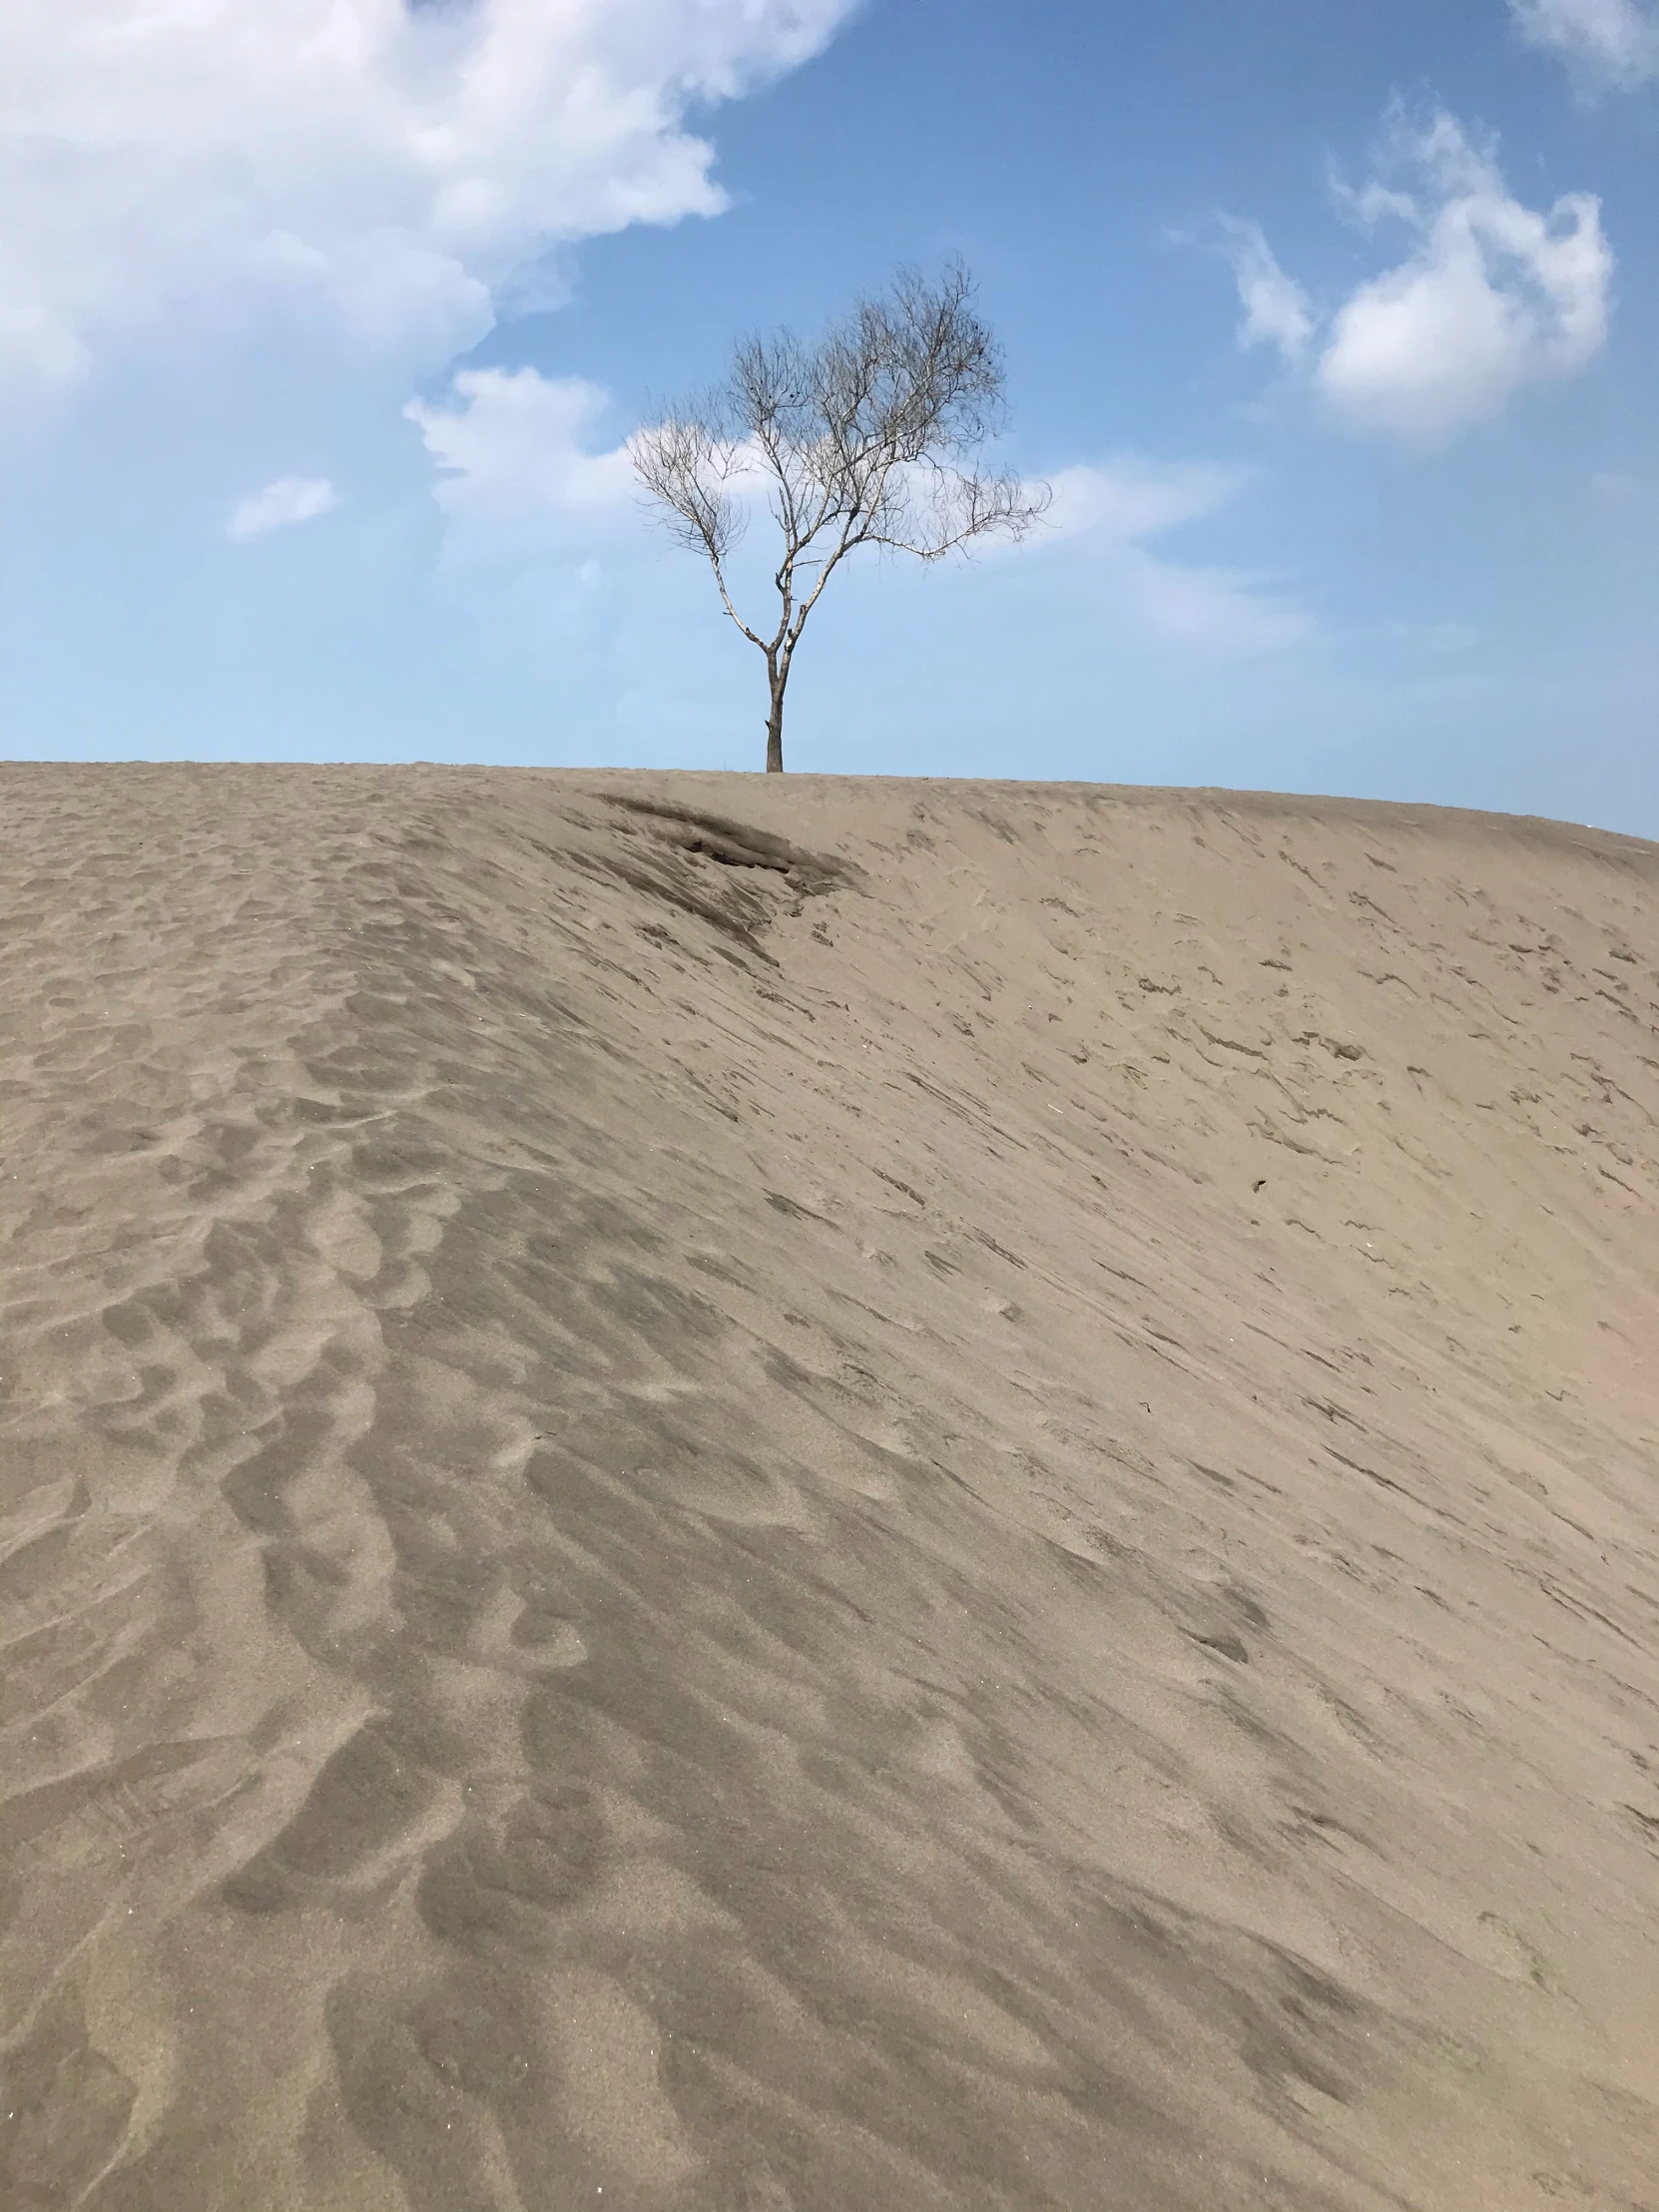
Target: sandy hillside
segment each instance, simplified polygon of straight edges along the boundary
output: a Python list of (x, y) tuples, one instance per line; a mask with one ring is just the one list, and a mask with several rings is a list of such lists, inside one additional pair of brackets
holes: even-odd
[(1075, 788), (499, 772), (14, 767), (0, 771), (4, 1376), (4, 2200), (11, 2212), (676, 2212), (1655, 2211), (1659, 2175), (1659, 847), (1559, 826), (1353, 804)]

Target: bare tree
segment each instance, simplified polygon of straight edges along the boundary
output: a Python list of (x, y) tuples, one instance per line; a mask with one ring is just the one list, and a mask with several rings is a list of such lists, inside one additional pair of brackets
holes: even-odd
[[(814, 345), (786, 333), (740, 341), (727, 380), (707, 394), (675, 406), (632, 443), (636, 474), (677, 542), (708, 557), (728, 616), (765, 658), (770, 691), (766, 769), (782, 772), (784, 696), (803, 629), (835, 567), (855, 548), (870, 545), (930, 562), (993, 532), (1018, 539), (1032, 527), (1048, 502), (1047, 489), (980, 466), (979, 450), (1001, 424), (1004, 378), (999, 348), (972, 306), (972, 283), (965, 270), (953, 264), (935, 280), (901, 270), (884, 295), (861, 299)], [(728, 558), (746, 526), (745, 483), (759, 478), (783, 543), (774, 581), (780, 604), (775, 627), (758, 631), (737, 612), (728, 583)]]

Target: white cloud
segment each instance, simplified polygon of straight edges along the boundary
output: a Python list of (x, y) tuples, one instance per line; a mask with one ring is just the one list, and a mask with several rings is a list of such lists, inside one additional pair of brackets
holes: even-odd
[(1348, 213), (1363, 226), (1402, 223), (1414, 236), (1403, 261), (1360, 284), (1327, 321), (1299, 335), (1293, 309), (1306, 309), (1305, 297), (1279, 270), (1264, 242), (1246, 266), (1267, 305), (1257, 305), (1240, 275), (1247, 313), (1244, 336), (1272, 336), (1293, 363), (1317, 330), (1313, 380), (1338, 415), (1352, 426), (1431, 442), (1496, 413), (1523, 385), (1570, 374), (1583, 366), (1605, 342), (1614, 258), (1600, 227), (1599, 202), (1587, 193), (1564, 194), (1545, 212), (1530, 210), (1508, 192), (1491, 150), (1474, 145), (1451, 117), (1442, 113), (1417, 128), (1394, 119), (1382, 175), (1358, 190), (1338, 187)]
[(1318, 382), (1338, 410), (1358, 425), (1433, 439), (1491, 415), (1523, 384), (1570, 373), (1584, 365), (1605, 342), (1613, 257), (1600, 228), (1599, 203), (1587, 193), (1563, 195), (1546, 214), (1530, 210), (1509, 194), (1490, 152), (1473, 147), (1453, 120), (1442, 113), (1419, 131), (1397, 130), (1394, 152), (1418, 185), (1415, 195), (1377, 187), (1355, 200), (1363, 218), (1397, 217), (1417, 232), (1415, 250), (1397, 267), (1362, 285), (1337, 313), (1317, 366)]
[(1241, 468), (1206, 464), (1160, 464), (1135, 456), (1118, 456), (1108, 463), (1073, 465), (1053, 475), (1049, 529), (1024, 542), (1037, 549), (1056, 532), (1071, 538), (1091, 537), (1099, 575), (1119, 616), (1129, 628), (1156, 641), (1227, 655), (1253, 656), (1307, 642), (1315, 631), (1311, 616), (1256, 579), (1231, 570), (1179, 563), (1149, 549), (1144, 541), (1211, 514), (1237, 494), (1249, 477)]
[(1511, 12), (1524, 38), (1532, 45), (1560, 50), (1586, 90), (1631, 89), (1659, 80), (1659, 12), (1637, 0), (1510, 0)]
[[(627, 440), (607, 443), (600, 433), (609, 397), (593, 383), (520, 369), (462, 370), (443, 405), (412, 401), (406, 409), (441, 472), (434, 493), (448, 520), (446, 552), (458, 564), (529, 563), (564, 596), (590, 603), (601, 575), (594, 553), (613, 561), (653, 553), (661, 542), (641, 507)], [(1247, 575), (1168, 561), (1142, 542), (1216, 512), (1249, 480), (1241, 468), (1206, 464), (1160, 464), (1129, 454), (1100, 465), (1074, 465), (1054, 473), (1046, 526), (1022, 542), (1026, 551), (1052, 547), (1057, 538), (1087, 542), (1090, 563), (1117, 617), (1142, 636), (1225, 653), (1254, 654), (1301, 642), (1312, 633), (1311, 619)], [(1021, 547), (992, 545), (986, 558), (1017, 557)], [(757, 551), (758, 578), (768, 565)]]
[(1302, 359), (1316, 326), (1311, 304), (1304, 288), (1281, 268), (1258, 225), (1224, 217), (1222, 227), (1245, 314), (1238, 333), (1241, 347), (1270, 342), (1292, 366)]
[(303, 479), (290, 477), (274, 480), (259, 493), (242, 501), (233, 511), (228, 524), (229, 535), (235, 539), (245, 539), (322, 516), (338, 506), (338, 496), (327, 479)]
[(1134, 455), (1122, 455), (1105, 464), (1079, 464), (1056, 471), (1049, 480), (1053, 498), (1045, 519), (1049, 531), (1069, 536), (1090, 530), (1119, 543), (1134, 543), (1214, 512), (1243, 486), (1248, 473), (1236, 467), (1199, 463), (1159, 464)]
[(0, 382), (49, 388), (70, 382), (116, 339), (267, 307), (315, 313), (411, 369), (434, 366), (485, 333), (498, 295), (539, 254), (584, 237), (721, 209), (709, 145), (681, 127), (688, 104), (733, 96), (809, 57), (827, 41), (852, 0), (454, 0), (447, 6), (387, 0), (5, 0), (0, 23)]
[(579, 378), (547, 378), (527, 368), (464, 370), (453, 381), (451, 402), (440, 406), (412, 400), (405, 409), (441, 472), (434, 494), (450, 523), (450, 550), (463, 559), (526, 557), (592, 540), (633, 514), (634, 477), (626, 443), (595, 451), (595, 426), (608, 408), (605, 391)]

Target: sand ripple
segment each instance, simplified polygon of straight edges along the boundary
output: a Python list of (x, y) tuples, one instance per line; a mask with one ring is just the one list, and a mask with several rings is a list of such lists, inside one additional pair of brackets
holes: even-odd
[(365, 771), (11, 768), (4, 793), (4, 1855), (7, 2203), (113, 2212), (550, 2212), (580, 2203), (711, 2212), (946, 2207), (1640, 2207), (1659, 2168), (1659, 1377), (1642, 1351), (1659, 1338), (1659, 852), (1626, 839), (1411, 810), (1030, 788)]

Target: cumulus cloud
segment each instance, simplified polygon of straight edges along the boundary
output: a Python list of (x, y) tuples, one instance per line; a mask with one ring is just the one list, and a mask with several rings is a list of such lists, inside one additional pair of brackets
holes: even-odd
[(683, 127), (689, 105), (736, 96), (824, 46), (852, 0), (455, 0), (445, 6), (402, 0), (5, 0), (0, 27), (0, 381), (51, 388), (71, 381), (117, 337), (264, 304), (321, 312), (351, 337), (415, 368), (435, 366), (484, 334), (503, 289), (544, 252), (589, 236), (721, 209), (709, 145)]
[(1315, 628), (1309, 615), (1257, 579), (1228, 569), (1179, 562), (1151, 549), (1145, 542), (1218, 511), (1248, 482), (1248, 472), (1234, 467), (1195, 463), (1161, 464), (1136, 456), (1119, 456), (1104, 464), (1076, 464), (1054, 474), (1047, 530), (1024, 542), (1036, 548), (1055, 535), (1090, 540), (1097, 570), (1116, 609), (1130, 627), (1158, 643), (1247, 657), (1306, 643)]
[(338, 496), (329, 480), (286, 477), (273, 481), (257, 494), (243, 500), (232, 512), (227, 528), (230, 537), (240, 540), (262, 535), (276, 529), (307, 521), (326, 514), (338, 505)]
[(527, 557), (608, 534), (622, 518), (634, 519), (632, 465), (626, 443), (597, 449), (596, 430), (610, 403), (603, 389), (579, 378), (548, 378), (526, 368), (465, 370), (455, 377), (446, 404), (411, 401), (405, 410), (441, 472), (434, 494), (450, 523), (450, 549), (462, 558)]
[(1635, 0), (1510, 0), (1510, 10), (1524, 38), (1534, 46), (1559, 50), (1586, 90), (1633, 89), (1659, 80), (1659, 10)]
[(1398, 217), (1417, 235), (1413, 250), (1399, 266), (1362, 285), (1338, 312), (1316, 370), (1323, 390), (1342, 412), (1362, 425), (1432, 438), (1496, 413), (1517, 387), (1583, 367), (1605, 342), (1613, 257), (1600, 228), (1598, 200), (1583, 193), (1565, 194), (1544, 214), (1527, 208), (1509, 194), (1490, 152), (1474, 147), (1451, 118), (1441, 114), (1420, 131), (1398, 135), (1397, 154), (1419, 182), (1413, 194), (1380, 187), (1358, 199), (1360, 214)]
[[(1353, 426), (1431, 442), (1495, 414), (1522, 385), (1570, 374), (1587, 363), (1605, 342), (1614, 258), (1601, 230), (1598, 200), (1583, 192), (1563, 195), (1545, 213), (1529, 209), (1509, 193), (1490, 149), (1477, 145), (1443, 112), (1419, 127), (1395, 118), (1381, 173), (1361, 189), (1339, 188), (1348, 213), (1366, 229), (1402, 225), (1410, 243), (1402, 261), (1361, 284), (1324, 322), (1307, 324), (1255, 304), (1246, 279), (1253, 273), (1271, 302), (1280, 272), (1264, 242), (1240, 276), (1245, 338), (1268, 337), (1295, 366), (1315, 336), (1313, 380), (1339, 417)], [(1305, 296), (1293, 285), (1293, 306), (1306, 308)]]

